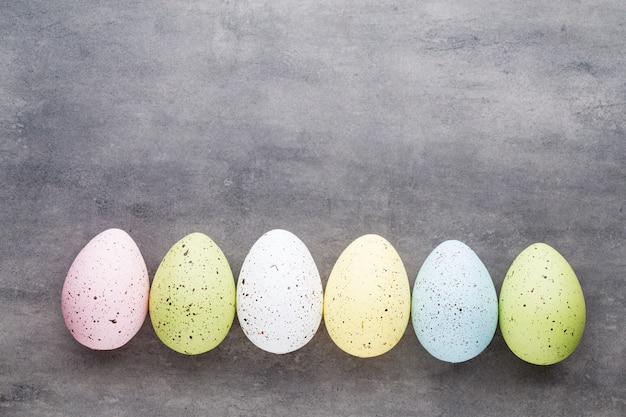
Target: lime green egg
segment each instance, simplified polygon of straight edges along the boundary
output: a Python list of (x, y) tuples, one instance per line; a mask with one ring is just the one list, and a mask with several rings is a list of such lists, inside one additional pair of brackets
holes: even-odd
[(522, 251), (512, 263), (503, 281), (499, 299), (499, 324), (505, 342), (515, 355), (527, 362), (538, 365), (550, 365), (561, 361), (571, 355), (577, 347), (583, 334), (586, 320), (586, 308), (582, 288), (572, 268), (563, 256), (550, 246), (544, 243), (535, 243)]
[(213, 240), (201, 233), (192, 233), (183, 238), (171, 247), (162, 260), (155, 274), (149, 295), (149, 309), (152, 325), (159, 339), (170, 348), (180, 353), (191, 355), (204, 353), (214, 348), (224, 340), (233, 324), (236, 308), (236, 293), (234, 278), (229, 264), (223, 252)]

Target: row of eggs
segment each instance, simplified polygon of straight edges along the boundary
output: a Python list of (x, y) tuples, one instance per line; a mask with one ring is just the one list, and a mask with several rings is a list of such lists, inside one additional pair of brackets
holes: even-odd
[(279, 229), (269, 231), (256, 241), (245, 258), (236, 285), (230, 266), (223, 252), (213, 240), (201, 233), (189, 234), (173, 245), (163, 258), (150, 285), (146, 264), (135, 242), (127, 233), (119, 229), (109, 229), (94, 237), (77, 255), (66, 276), (62, 292), (62, 312), (66, 326), (79, 343), (96, 350), (110, 350), (124, 346), (138, 331), (149, 313), (157, 337), (171, 349), (189, 356), (206, 352), (223, 342), (237, 315), (242, 330), (252, 343), (267, 352), (282, 354), (298, 350), (313, 338), (323, 319), (329, 336), (341, 350), (358, 357), (374, 357), (389, 351), (400, 341), (410, 321), (420, 343), (434, 357), (447, 362), (464, 362), (478, 355), (489, 345), (499, 324), (505, 342), (518, 357), (533, 364), (547, 365), (562, 361), (575, 350), (582, 336), (586, 318), (586, 307), (580, 283), (568, 262), (553, 248), (543, 243), (533, 244), (520, 253), (511, 265), (503, 281), (499, 299), (487, 269), (472, 249), (456, 239), (443, 242), (430, 253), (419, 270), (411, 293), (408, 277), (402, 260), (392, 245), (381, 236), (370, 234), (359, 237), (342, 252), (331, 271), (324, 290), (316, 264), (304, 243), (292, 233)]

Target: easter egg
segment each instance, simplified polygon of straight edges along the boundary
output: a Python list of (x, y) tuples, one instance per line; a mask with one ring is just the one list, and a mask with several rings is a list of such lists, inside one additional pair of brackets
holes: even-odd
[(586, 306), (581, 286), (572, 268), (563, 256), (550, 246), (544, 243), (535, 243), (522, 251), (512, 263), (503, 281), (499, 301), (499, 324), (505, 342), (515, 355), (527, 362), (538, 365), (550, 365), (561, 361), (571, 355), (578, 345), (583, 334), (586, 318)]
[(436, 247), (428, 256), (419, 270), (413, 289), (412, 298), (412, 324), (418, 339), (424, 348), (433, 356), (443, 361), (455, 363), (469, 360), (480, 354), (489, 344), (494, 336), (498, 321), (498, 301), (494, 285), (489, 273), (479, 257), (465, 244), (456, 240), (448, 240)]
[(139, 330), (144, 322), (148, 311), (149, 279), (145, 262), (134, 240), (123, 230), (113, 228), (104, 231), (96, 236), (79, 252), (68, 271), (62, 290), (62, 312), (65, 324), (76, 341), (94, 350), (111, 350), (121, 347), (131, 340)]
[(324, 298), (324, 320), (326, 328), (333, 342), (346, 353), (363, 358), (381, 355), (393, 348), (403, 336), (409, 321), (411, 300), (409, 281), (402, 260), (392, 245), (382, 237), (374, 234), (368, 234), (360, 237), (351, 243), (341, 254), (334, 265), (327, 282)]
[(224, 340), (233, 324), (236, 308), (236, 295), (234, 278), (229, 264), (223, 252), (213, 240), (204, 234), (195, 232), (185, 236), (172, 246), (163, 258), (155, 274), (149, 296), (150, 317), (156, 335), (165, 345), (179, 353), (194, 355), (204, 353), (216, 347)]
[(270, 353), (283, 354), (297, 350), (309, 342), (318, 330), (322, 318), (323, 290), (321, 279), (315, 263), (307, 247), (297, 236), (285, 230), (275, 229), (266, 233), (255, 242), (244, 260), (237, 283), (237, 315), (241, 328), (250, 341), (259, 348)]

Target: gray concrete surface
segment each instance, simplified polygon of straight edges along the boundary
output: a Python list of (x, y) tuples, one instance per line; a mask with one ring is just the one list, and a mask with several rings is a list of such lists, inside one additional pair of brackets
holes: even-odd
[[(129, 1), (7, 0), (0, 3), (0, 416), (410, 416), (626, 416), (625, 300), (626, 236), (626, 4), (622, 1), (360, 0), (177, 0)], [(262, 352), (246, 339), (237, 323), (219, 348), (197, 357), (179, 356), (158, 341), (148, 320), (132, 342), (115, 352), (93, 352), (76, 343), (65, 328), (60, 311), (60, 293), (65, 274), (78, 251), (96, 234), (112, 226), (126, 229), (140, 246), (152, 277), (163, 255), (179, 238), (196, 230), (208, 234), (223, 248), (236, 275), (250, 246), (266, 231), (280, 227), (294, 232), (309, 246), (325, 282), (336, 259), (348, 243), (364, 233), (379, 233), (393, 243), (405, 262), (412, 286), (421, 262), (443, 239), (461, 239), (475, 250), (490, 271), (498, 292), (512, 259), (529, 244), (542, 240), (563, 253), (578, 274), (588, 304), (587, 328), (578, 350), (564, 362), (544, 368), (523, 363), (509, 351), (499, 332), (485, 352), (470, 362), (454, 365), (436, 361), (419, 345), (411, 327), (393, 351), (367, 361), (347, 356), (332, 343), (323, 327), (307, 347), (282, 357)]]

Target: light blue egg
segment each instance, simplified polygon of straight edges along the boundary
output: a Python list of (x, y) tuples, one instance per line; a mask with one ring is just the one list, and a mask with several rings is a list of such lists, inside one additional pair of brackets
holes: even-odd
[(442, 243), (431, 252), (422, 265), (415, 281), (412, 296), (412, 324), (419, 341), (430, 354), (443, 361), (455, 363), (466, 361), (479, 355), (489, 344), (494, 336), (498, 320), (498, 301), (494, 285), (489, 273), (479, 257), (465, 244), (456, 240), (449, 240)]

